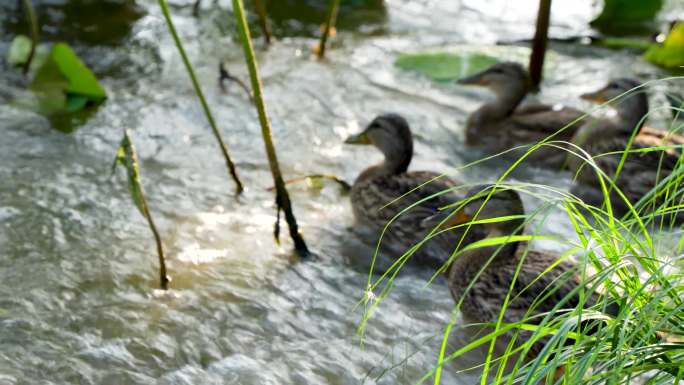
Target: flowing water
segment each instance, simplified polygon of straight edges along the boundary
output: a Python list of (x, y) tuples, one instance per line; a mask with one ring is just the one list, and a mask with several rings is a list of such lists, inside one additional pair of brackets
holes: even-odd
[[(364, 305), (356, 306), (366, 289), (371, 249), (355, 238), (349, 200), (334, 183), (315, 190), (302, 183), (290, 187), (302, 231), (318, 260), (298, 263), (285, 236), (281, 248), (273, 242), (274, 198), (268, 189), (272, 184), (254, 108), (237, 87), (222, 93), (216, 82), (219, 61), (237, 76), (247, 79), (242, 52), (235, 36), (229, 1), (204, 1), (195, 19), (190, 0), (172, 2), (175, 22), (247, 189), (237, 200), (219, 151), (155, 1), (120, 2), (95, 17), (113, 21), (109, 24), (93, 19), (92, 1), (66, 7), (61, 0), (39, 2), (45, 40), (67, 39), (105, 85), (110, 98), (71, 135), (51, 129), (51, 121), (13, 101), (22, 94), (20, 77), (4, 65), (0, 80), (0, 283), (0, 384), (412, 384), (435, 365), (443, 331), (454, 305), (444, 281), (425, 286), (429, 273), (408, 270), (397, 278), (393, 291), (367, 325), (363, 345), (356, 336)], [(381, 155), (372, 149), (344, 146), (344, 137), (358, 131), (378, 113), (396, 110), (406, 116), (415, 131), (416, 155), (412, 168), (451, 172), (470, 183), (494, 180), (504, 168), (491, 163), (461, 170), (457, 167), (481, 155), (463, 146), (463, 125), (468, 113), (491, 96), (486, 92), (448, 84), (435, 84), (418, 75), (399, 71), (392, 64), (398, 53), (431, 50), (481, 49), (503, 57), (525, 60), (526, 48), (494, 46), (496, 42), (529, 38), (532, 33), (537, 1), (483, 1), (389, 0), (364, 8), (360, 15), (343, 8), (339, 34), (323, 63), (311, 58), (316, 22), (296, 20), (295, 15), (320, 15), (323, 10), (280, 8), (274, 14), (279, 41), (266, 50), (257, 44), (267, 103), (282, 168), (287, 179), (317, 173), (335, 174), (349, 181)], [(587, 47), (554, 45), (549, 57), (547, 80), (539, 99), (584, 107), (575, 96), (599, 87), (611, 76), (639, 76), (646, 81), (666, 74), (632, 54)], [(129, 198), (122, 170), (111, 176), (110, 168), (123, 128), (131, 128), (142, 162), (141, 170), (149, 204), (168, 250), (172, 292), (156, 292), (157, 260), (151, 234)], [(555, 3), (552, 35), (562, 37), (589, 33), (587, 23), (596, 12), (590, 1)], [(25, 31), (13, 0), (0, 7), (7, 17), (0, 33), (0, 53), (5, 53), (15, 32)], [(513, 178), (568, 189), (571, 176), (527, 167)], [(543, 232), (572, 239), (570, 225), (557, 213), (551, 213)], [(471, 384), (472, 377), (447, 366), (442, 384)], [(663, 92), (672, 82), (653, 87), (653, 104), (664, 103)], [(528, 210), (541, 202), (525, 197)], [(458, 335), (450, 343), (450, 350), (459, 346)]]

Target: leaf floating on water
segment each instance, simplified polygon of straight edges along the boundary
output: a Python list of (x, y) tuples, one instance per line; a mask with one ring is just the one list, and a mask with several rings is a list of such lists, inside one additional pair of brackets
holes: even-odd
[(684, 22), (677, 22), (674, 26), (666, 38), (662, 45), (654, 46), (647, 51), (645, 55), (645, 58), (655, 64), (670, 68), (676, 68), (684, 66)]
[(597, 28), (603, 32), (612, 33), (626, 33), (639, 31), (643, 30), (653, 21), (663, 5), (663, 0), (605, 0), (603, 9), (599, 16), (591, 22), (591, 25)]
[(7, 63), (12, 66), (22, 66), (27, 62), (29, 58), (32, 45), (33, 44), (30, 38), (24, 35), (17, 35), (13, 40), (8, 51), (7, 59)]
[(453, 81), (463, 77), (468, 76), (495, 64), (498, 60), (491, 56), (475, 53), (449, 53), (431, 52), (433, 53), (406, 54), (399, 56), (395, 63), (395, 65), (404, 70), (418, 72), (429, 77), (433, 80), (441, 82)]
[(40, 111), (46, 115), (62, 112), (74, 112), (82, 109), (91, 103), (95, 104), (103, 101), (106, 97), (106, 93), (90, 69), (80, 60), (69, 46), (64, 43), (58, 43), (53, 46), (48, 57), (38, 70), (30, 87), (40, 98)]

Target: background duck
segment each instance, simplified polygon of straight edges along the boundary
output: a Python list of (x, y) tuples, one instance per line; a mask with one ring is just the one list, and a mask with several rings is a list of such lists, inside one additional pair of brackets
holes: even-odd
[[(570, 140), (579, 126), (578, 123), (566, 128), (571, 123), (585, 115), (582, 111), (573, 108), (540, 104), (520, 105), (530, 89), (529, 74), (522, 65), (512, 62), (502, 62), (474, 75), (459, 80), (458, 84), (485, 86), (496, 94), (494, 101), (487, 103), (471, 114), (466, 123), (466, 144), (480, 146), (492, 154), (505, 151), (517, 146), (534, 144), (542, 140), (564, 128), (563, 132), (558, 133), (554, 140)], [(543, 147), (531, 155), (528, 159), (542, 166), (560, 168), (565, 160), (564, 154), (556, 149)]]
[[(684, 137), (665, 131), (647, 127), (645, 123), (649, 110), (648, 98), (640, 82), (634, 79), (622, 78), (613, 80), (600, 90), (582, 95), (583, 99), (599, 103), (605, 103), (623, 96), (614, 104), (615, 116), (608, 118), (589, 121), (583, 125), (571, 141), (593, 157), (596, 163), (609, 177), (614, 178), (622, 157), (622, 153), (629, 145), (631, 150), (638, 150), (660, 146), (675, 146), (666, 150), (632, 153), (626, 158), (616, 182), (617, 186), (631, 202), (635, 203), (662, 180), (672, 173), (681, 156)], [(576, 176), (578, 184), (572, 191), (587, 203), (600, 206), (604, 200), (599, 181), (594, 171), (580, 157), (570, 154), (567, 163), (569, 168)], [(627, 205), (613, 192), (611, 199), (615, 212), (621, 215), (627, 211)], [(631, 145), (628, 144), (634, 135)]]
[[(580, 294), (578, 289), (582, 284), (578, 276), (578, 266), (568, 261), (557, 263), (560, 257), (557, 253), (533, 251), (528, 249), (525, 242), (512, 242), (502, 245), (496, 245), (466, 250), (456, 257), (447, 273), (450, 292), (457, 303), (462, 300), (461, 311), (465, 323), (475, 324), (496, 323), (504, 303), (508, 300), (508, 304), (504, 310), (502, 323), (524, 322), (539, 325), (547, 312), (571, 311), (580, 305)], [(488, 238), (522, 235), (524, 231), (524, 207), (518, 192), (499, 186), (487, 200), (493, 186), (479, 186), (469, 192), (468, 203), (453, 218), (449, 224), (454, 226), (474, 220), (482, 220), (512, 216), (510, 220), (470, 225)], [(592, 307), (600, 302), (599, 295), (587, 288), (584, 307)], [(544, 340), (533, 345), (528, 358), (536, 356), (544, 346)], [(504, 349), (514, 334), (511, 330), (499, 342), (498, 347)], [(516, 341), (524, 342), (533, 332), (521, 331)], [(618, 309), (613, 303), (604, 310), (610, 314), (616, 314)], [(590, 328), (589, 321), (583, 328)], [(556, 263), (554, 268), (546, 271)]]
[[(378, 241), (386, 225), (398, 214), (413, 204), (436, 194), (441, 194), (418, 204), (399, 216), (386, 231), (382, 241), (383, 249), (392, 253), (394, 257), (399, 257), (411, 247), (422, 240), (435, 226), (425, 220), (438, 212), (439, 208), (462, 198), (456, 194), (445, 191), (461, 183), (432, 171), (407, 171), (413, 155), (413, 144), (412, 133), (406, 120), (398, 114), (384, 114), (375, 118), (363, 132), (347, 139), (345, 143), (352, 144), (373, 145), (381, 151), (385, 157), (383, 161), (366, 169), (358, 177), (351, 188), (351, 203), (357, 224), (367, 232), (373, 245)], [(411, 261), (436, 267), (441, 266), (448, 258), (434, 240), (428, 242), (412, 257)]]

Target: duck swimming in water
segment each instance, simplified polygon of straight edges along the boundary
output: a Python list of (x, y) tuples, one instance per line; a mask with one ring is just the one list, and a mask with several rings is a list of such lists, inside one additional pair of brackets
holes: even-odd
[[(465, 324), (495, 324), (504, 305), (502, 322), (509, 325), (521, 322), (538, 325), (548, 313), (574, 311), (581, 303), (580, 290), (586, 290), (582, 307), (589, 308), (601, 303), (600, 295), (584, 286), (578, 275), (578, 266), (569, 261), (562, 261), (559, 253), (528, 250), (526, 242), (515, 241), (482, 247), (466, 249), (456, 256), (448, 271), (448, 283), (451, 294), (457, 303), (462, 302), (460, 309)], [(517, 236), (524, 234), (525, 210), (520, 196), (515, 190), (502, 186), (479, 186), (471, 190), (464, 206), (449, 218), (447, 225), (452, 226), (464, 225), (475, 220), (470, 226), (486, 238)], [(547, 340), (543, 339), (533, 345), (528, 358), (532, 358), (540, 352)], [(514, 333), (509, 330), (497, 344), (497, 348), (505, 348)], [(531, 336), (532, 331), (520, 330), (516, 341), (523, 342)], [(616, 314), (618, 310), (613, 303), (605, 307), (605, 313)], [(504, 217), (509, 220), (493, 221), (486, 220)], [(583, 324), (583, 329), (593, 325)], [(460, 237), (460, 232), (454, 235)]]
[[(493, 154), (505, 151), (517, 146), (534, 144), (558, 132), (552, 140), (570, 141), (579, 126), (578, 124), (569, 125), (585, 115), (582, 111), (573, 108), (540, 104), (520, 105), (530, 89), (529, 73), (519, 64), (512, 62), (502, 62), (474, 75), (459, 80), (458, 84), (484, 86), (494, 92), (496, 96), (493, 102), (486, 103), (470, 115), (466, 124), (466, 144), (480, 147)], [(545, 146), (538, 149), (527, 158), (530, 162), (547, 167), (560, 168), (565, 160), (565, 152)]]
[[(582, 95), (583, 99), (599, 103), (604, 103), (620, 98), (614, 106), (615, 116), (608, 118), (595, 120), (585, 123), (572, 139), (573, 143), (592, 156), (598, 167), (611, 179), (615, 178), (625, 149), (636, 151), (662, 146), (666, 150), (633, 152), (628, 155), (621, 167), (616, 185), (631, 203), (635, 204), (661, 181), (670, 175), (676, 167), (682, 154), (683, 136), (647, 127), (645, 121), (649, 111), (648, 98), (640, 82), (634, 79), (622, 78), (612, 80), (600, 90)], [(568, 167), (575, 176), (578, 183), (572, 191), (587, 203), (600, 206), (604, 200), (600, 182), (593, 168), (577, 155), (569, 154), (567, 163)], [(628, 205), (613, 191), (610, 197), (614, 211), (621, 215), (628, 211)], [(655, 201), (663, 204), (662, 196)]]
[[(447, 191), (461, 183), (436, 172), (426, 171), (407, 171), (413, 156), (413, 140), (411, 131), (406, 120), (398, 114), (384, 114), (375, 118), (362, 133), (352, 136), (345, 141), (349, 144), (364, 145), (373, 145), (385, 155), (383, 161), (366, 169), (358, 177), (351, 188), (351, 204), (358, 225), (368, 232), (373, 243), (378, 241), (387, 224), (398, 215), (384, 234), (382, 240), (383, 248), (398, 257), (422, 240), (436, 226), (424, 220), (433, 216), (442, 207), (460, 199), (456, 193)], [(450, 256), (444, 253), (435, 240), (426, 243), (411, 257), (413, 262), (439, 268)], [(426, 199), (410, 209), (409, 206), (424, 199)]]

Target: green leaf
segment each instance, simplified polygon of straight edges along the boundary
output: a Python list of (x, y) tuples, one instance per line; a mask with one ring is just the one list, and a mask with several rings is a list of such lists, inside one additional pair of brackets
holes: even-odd
[(58, 43), (53, 47), (51, 57), (69, 82), (69, 86), (67, 92), (71, 94), (78, 94), (86, 96), (93, 100), (101, 100), (106, 98), (106, 94), (89, 68), (85, 66), (68, 45), (64, 43)]
[(645, 54), (645, 58), (653, 63), (669, 68), (676, 68), (684, 66), (684, 23), (680, 22), (675, 24), (663, 44), (661, 45), (651, 47)]
[(444, 82), (456, 80), (462, 77), (473, 74), (496, 63), (497, 59), (493, 57), (486, 55), (474, 53), (447, 53), (434, 52), (430, 53), (408, 54), (400, 55), (394, 64), (403, 70), (419, 72), (427, 76), (436, 81)]
[(86, 106), (89, 100), (87, 96), (75, 94), (68, 94), (66, 98), (66, 102), (65, 111), (68, 112), (74, 112), (80, 110)]
[(643, 30), (645, 26), (652, 22), (662, 7), (664, 2), (661, 0), (604, 0), (604, 8), (597, 18), (591, 22), (591, 25), (606, 33), (625, 33)]
[(140, 178), (137, 153), (129, 135), (128, 130), (124, 130), (124, 136), (120, 144), (114, 163), (113, 168), (117, 165), (120, 164), (126, 168), (128, 179), (129, 190), (134, 203), (142, 215), (146, 217), (146, 213), (142, 187)]
[(12, 66), (19, 66), (23, 65), (27, 62), (29, 58), (32, 45), (32, 41), (29, 37), (22, 35), (17, 35), (13, 40), (9, 49), (7, 59), (8, 64)]
[(91, 71), (82, 63), (69, 46), (63, 43), (56, 43), (44, 63), (38, 70), (30, 87), (37, 95), (40, 101), (40, 111), (47, 115), (62, 112), (75, 112), (85, 107), (89, 102), (98, 103), (106, 98), (106, 94)]
[(629, 38), (625, 38), (609, 37), (610, 38), (599, 39), (595, 44), (599, 46), (611, 49), (628, 49), (638, 51), (645, 51), (649, 49), (655, 45), (652, 42), (644, 39)]

